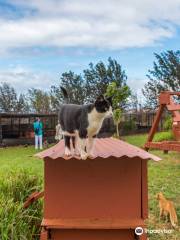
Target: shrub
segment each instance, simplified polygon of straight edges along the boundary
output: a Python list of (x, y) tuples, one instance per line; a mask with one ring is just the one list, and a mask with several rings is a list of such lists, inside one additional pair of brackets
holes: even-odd
[(167, 116), (163, 125), (163, 130), (166, 131), (171, 130), (172, 129), (172, 125), (173, 121), (171, 116), (169, 116), (171, 115)]
[(165, 141), (169, 141), (174, 139), (173, 136), (172, 132), (170, 131), (166, 132), (162, 132), (156, 133), (155, 138), (154, 136), (154, 141), (157, 142)]

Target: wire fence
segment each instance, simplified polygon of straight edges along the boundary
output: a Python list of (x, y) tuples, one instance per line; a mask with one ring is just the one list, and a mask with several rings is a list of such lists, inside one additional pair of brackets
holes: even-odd
[[(152, 111), (150, 112), (144, 112), (128, 113), (124, 113), (122, 116), (121, 122), (119, 125), (119, 130), (121, 134), (122, 135), (140, 133), (148, 133), (154, 121), (156, 115), (156, 111)], [(168, 112), (164, 112), (160, 120), (159, 126), (158, 127), (158, 131), (162, 131), (165, 120), (167, 118), (168, 114)]]
[[(15, 143), (22, 139), (21, 143), (22, 142), (28, 142), (34, 138), (33, 123), (36, 117), (40, 117), (43, 123), (44, 133), (44, 137), (48, 139), (49, 138), (54, 139), (55, 133), (55, 128), (58, 122), (57, 114), (46, 114), (42, 115), (38, 114), (0, 114), (0, 143), (4, 139), (8, 139)], [(148, 133), (153, 123), (156, 113), (157, 112), (149, 112), (123, 113), (121, 121), (119, 125), (119, 131), (120, 135), (136, 134), (141, 133)], [(103, 122), (103, 125), (99, 134), (98, 137), (107, 137), (111, 136), (116, 132), (116, 128), (113, 122), (113, 118), (107, 119)], [(160, 121), (159, 127), (159, 131), (163, 130), (163, 124), (167, 115), (166, 111), (162, 117)]]

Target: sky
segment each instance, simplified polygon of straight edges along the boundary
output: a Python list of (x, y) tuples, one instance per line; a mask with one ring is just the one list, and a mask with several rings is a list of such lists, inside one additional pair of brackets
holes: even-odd
[(178, 50), (180, 47), (180, 0), (101, 0), (27, 0), (0, 0), (0, 82), (5, 82), (9, 83), (19, 92), (26, 92), (28, 88), (33, 87), (48, 90), (51, 85), (58, 85), (61, 73), (71, 70), (77, 73), (82, 73), (83, 69), (87, 69), (90, 62), (95, 64), (99, 61), (107, 62), (108, 57), (115, 59), (121, 64), (128, 77), (128, 83), (135, 93), (141, 94), (141, 90), (147, 80), (148, 69), (152, 69), (155, 58), (153, 53), (159, 53), (168, 50)]

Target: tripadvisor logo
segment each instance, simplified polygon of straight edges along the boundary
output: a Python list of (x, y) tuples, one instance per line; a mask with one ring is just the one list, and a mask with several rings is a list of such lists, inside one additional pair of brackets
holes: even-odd
[(136, 227), (135, 232), (135, 234), (139, 236), (143, 234), (143, 232), (144, 232), (142, 227)]
[(136, 235), (141, 236), (143, 233), (148, 234), (146, 233), (151, 234), (172, 234), (173, 230), (171, 229), (145, 229), (147, 228), (143, 229), (142, 227), (136, 227), (135, 232)]

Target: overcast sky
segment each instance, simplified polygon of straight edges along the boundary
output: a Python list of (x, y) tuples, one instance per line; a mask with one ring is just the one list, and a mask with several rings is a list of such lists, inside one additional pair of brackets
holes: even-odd
[(47, 89), (53, 84), (57, 84), (61, 73), (65, 71), (72, 70), (79, 74), (91, 62), (95, 63), (101, 60), (106, 61), (109, 56), (116, 59), (122, 66), (128, 76), (128, 82), (134, 91), (139, 91), (147, 80), (146, 76), (148, 69), (151, 69), (154, 58), (153, 52), (159, 52), (171, 49), (178, 50), (180, 41), (180, 0), (102, 0), (27, 0), (0, 0), (0, 82), (6, 82), (10, 83), (19, 91), (25, 91), (30, 87), (35, 87)]

